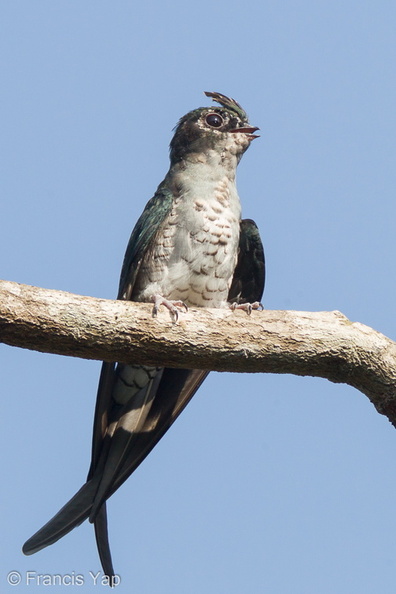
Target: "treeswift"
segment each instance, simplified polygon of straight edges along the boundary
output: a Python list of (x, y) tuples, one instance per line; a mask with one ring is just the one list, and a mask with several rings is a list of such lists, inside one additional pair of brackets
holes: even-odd
[[(257, 128), (249, 124), (247, 114), (236, 101), (217, 92), (206, 92), (220, 106), (196, 108), (180, 119), (170, 144), (170, 169), (134, 227), (127, 247), (120, 278), (118, 299), (153, 303), (153, 316), (161, 306), (168, 308), (174, 321), (183, 307), (240, 307), (249, 312), (260, 307), (265, 275), (264, 254), (257, 226), (251, 219), (241, 220), (241, 207), (235, 183), (236, 169), (243, 154), (256, 136)], [(111, 578), (114, 574), (108, 539), (106, 501), (134, 471), (159, 441), (188, 403), (207, 375), (208, 371), (103, 362), (100, 378), (94, 420), (91, 463), (86, 482), (68, 503), (46, 524), (25, 543), (23, 551), (27, 556), (55, 542), (88, 518), (94, 525), (98, 551), (105, 574)]]

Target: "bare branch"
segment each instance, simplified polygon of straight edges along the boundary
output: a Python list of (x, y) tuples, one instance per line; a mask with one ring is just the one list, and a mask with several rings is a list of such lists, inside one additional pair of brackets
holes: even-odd
[(347, 383), (367, 395), (380, 413), (387, 415), (390, 421), (396, 426), (396, 343), (370, 328), (359, 323), (352, 323), (339, 312), (311, 312), (275, 311), (253, 312), (250, 317), (240, 311), (233, 312), (227, 309), (195, 309), (181, 314), (177, 324), (172, 323), (167, 310), (161, 311), (156, 320), (151, 317), (151, 305), (86, 297), (59, 291), (38, 288), (0, 280), (0, 341), (10, 345), (51, 353), (93, 359), (151, 364), (222, 371), (287, 373), (323, 377), (335, 382)]

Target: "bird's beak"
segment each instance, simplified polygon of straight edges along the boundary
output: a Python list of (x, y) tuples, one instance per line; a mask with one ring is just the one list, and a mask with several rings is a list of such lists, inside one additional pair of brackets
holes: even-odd
[(230, 131), (230, 132), (235, 133), (243, 133), (247, 134), (250, 139), (252, 140), (259, 137), (260, 136), (253, 133), (260, 129), (256, 127), (245, 126), (245, 127), (236, 128), (231, 130)]

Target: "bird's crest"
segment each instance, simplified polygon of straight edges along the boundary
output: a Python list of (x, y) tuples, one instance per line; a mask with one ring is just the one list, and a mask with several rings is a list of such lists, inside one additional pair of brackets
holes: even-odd
[(248, 117), (246, 113), (241, 106), (237, 101), (222, 94), (217, 92), (204, 92), (206, 96), (211, 97), (214, 101), (218, 103), (224, 107), (230, 109), (236, 113), (240, 117), (242, 121), (247, 121)]

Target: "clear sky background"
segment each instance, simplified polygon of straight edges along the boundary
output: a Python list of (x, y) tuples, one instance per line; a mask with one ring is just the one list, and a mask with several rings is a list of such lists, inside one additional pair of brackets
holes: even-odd
[[(123, 255), (131, 229), (168, 168), (168, 145), (177, 119), (193, 108), (210, 104), (203, 91), (219, 91), (239, 100), (261, 132), (239, 165), (238, 184), (244, 216), (254, 218), (261, 230), (266, 252), (268, 276), (264, 303), (267, 309), (336, 310), (396, 339), (395, 189), (396, 87), (396, 6), (393, 1), (285, 0), (139, 2), (91, 0), (13, 0), (0, 5), (1, 119), (1, 278), (96, 297), (115, 298)], [(351, 388), (318, 379), (265, 374), (239, 375), (212, 373), (171, 431), (127, 483), (111, 499), (108, 507), (114, 567), (124, 580), (116, 591), (144, 594), (257, 594), (393, 594), (396, 590), (396, 433), (386, 418), (379, 415), (364, 395)], [(33, 582), (26, 586), (26, 572), (84, 576), (84, 586), (61, 586), (50, 591), (98, 592), (88, 573), (100, 571), (92, 527), (87, 522), (51, 547), (29, 558), (22, 556), (21, 544), (56, 512), (83, 483), (89, 464), (92, 421), (100, 363), (37, 353), (0, 345), (2, 410), (0, 447), (2, 455), (0, 592), (49, 591)], [(13, 569), (22, 573), (22, 585), (9, 587), (5, 575)]]

